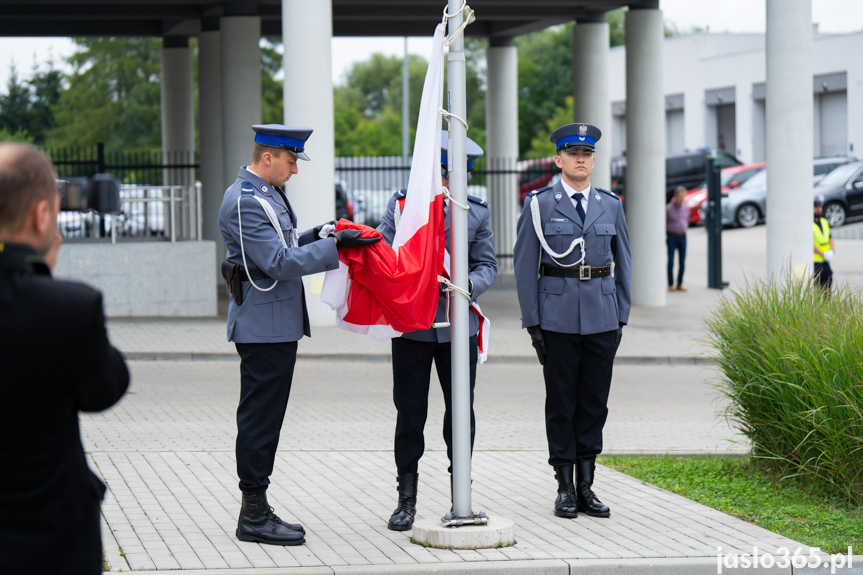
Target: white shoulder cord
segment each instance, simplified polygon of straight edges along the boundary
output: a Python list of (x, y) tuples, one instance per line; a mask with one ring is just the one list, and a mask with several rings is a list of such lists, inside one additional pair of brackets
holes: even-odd
[(533, 226), (537, 237), (542, 248), (552, 259), (557, 260), (565, 257), (571, 253), (577, 245), (581, 246), (582, 257), (574, 263), (569, 264), (565, 264), (555, 261), (559, 266), (569, 268), (580, 264), (585, 260), (584, 241), (583, 236), (574, 239), (567, 250), (561, 254), (554, 252), (547, 243), (541, 228), (541, 222), (538, 202), (536, 196), (530, 200), (530, 206)]
[[(257, 285), (248, 273), (248, 267), (244, 250), (241, 213), (240, 204), (242, 196), (241, 194), (237, 201), (238, 213), (239, 234), (243, 267), (246, 272), (248, 280), (255, 289), (264, 292), (272, 290), (278, 284), (278, 280), (274, 280), (273, 284), (266, 288), (262, 288)], [(287, 245), (280, 230), (278, 219), (272, 207), (267, 201), (262, 198), (257, 196), (253, 196), (261, 205), (276, 231), (283, 248), (287, 250)]]

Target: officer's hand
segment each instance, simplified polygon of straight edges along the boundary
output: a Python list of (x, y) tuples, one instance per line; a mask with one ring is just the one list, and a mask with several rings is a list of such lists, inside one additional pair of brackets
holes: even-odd
[(345, 229), (331, 234), (336, 240), (337, 249), (347, 248), (362, 247), (373, 244), (379, 241), (382, 237), (361, 238), (361, 231), (356, 229)]
[(615, 342), (615, 353), (616, 353), (618, 349), (622, 339), (622, 328), (624, 324), (620, 323), (618, 328), (617, 330)]
[(333, 230), (337, 222), (334, 219), (319, 225), (312, 228), (313, 235), (314, 237), (314, 241), (317, 241), (318, 239), (322, 239), (320, 235), (321, 231), (327, 226), (333, 226)]
[(531, 326), (526, 328), (532, 340), (532, 344), (536, 351), (540, 364), (544, 366), (547, 353), (546, 347), (541, 328), (537, 325), (535, 326)]

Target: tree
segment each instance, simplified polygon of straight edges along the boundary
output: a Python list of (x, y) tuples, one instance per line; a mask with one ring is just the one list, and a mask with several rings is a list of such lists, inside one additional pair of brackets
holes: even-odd
[(51, 131), (48, 140), (49, 146), (68, 146), (93, 145), (103, 141), (109, 149), (158, 149), (161, 144), (161, 40), (154, 38), (75, 38), (79, 50), (67, 59), (73, 70), (69, 78), (69, 87), (61, 94), (56, 113), (57, 127)]
[(25, 81), (19, 81), (16, 69), (13, 67), (7, 86), (7, 94), (0, 96), (0, 131), (10, 136), (16, 135), (16, 139), (23, 139), (42, 145), (46, 132), (55, 125), (52, 107), (58, 101), (62, 86), (63, 75), (52, 67), (45, 71), (34, 69), (33, 77)]

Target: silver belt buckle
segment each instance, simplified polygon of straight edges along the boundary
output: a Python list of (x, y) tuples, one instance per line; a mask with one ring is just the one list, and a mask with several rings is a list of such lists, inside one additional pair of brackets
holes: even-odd
[(584, 265), (579, 267), (579, 280), (591, 280), (591, 266)]

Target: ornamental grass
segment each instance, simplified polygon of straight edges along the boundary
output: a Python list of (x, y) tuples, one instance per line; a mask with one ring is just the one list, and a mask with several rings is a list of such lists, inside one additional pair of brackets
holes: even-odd
[(753, 458), (782, 470), (785, 477), (799, 477), (829, 488), (855, 505), (863, 504), (863, 297), (845, 288), (829, 293), (807, 280), (791, 279), (790, 273), (781, 281), (748, 284), (722, 300), (717, 310), (707, 320), (708, 340), (718, 353), (717, 361), (723, 376), (716, 386), (729, 401), (724, 415), (750, 439)]

